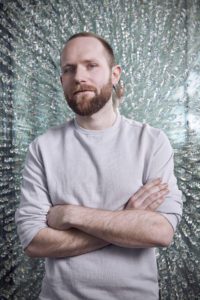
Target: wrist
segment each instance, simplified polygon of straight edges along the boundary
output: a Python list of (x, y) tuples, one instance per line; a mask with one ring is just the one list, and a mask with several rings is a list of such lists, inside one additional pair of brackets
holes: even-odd
[(81, 206), (77, 205), (68, 205), (65, 207), (65, 211), (63, 221), (66, 226), (75, 227), (76, 227), (80, 224), (82, 219), (84, 218), (83, 215), (84, 215), (83, 212), (85, 208)]

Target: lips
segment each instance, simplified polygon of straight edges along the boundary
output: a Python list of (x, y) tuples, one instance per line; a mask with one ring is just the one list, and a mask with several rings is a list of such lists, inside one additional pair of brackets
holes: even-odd
[(84, 84), (86, 85), (81, 85), (76, 87), (73, 92), (73, 95), (75, 95), (82, 92), (86, 92), (91, 91), (95, 92), (96, 89), (93, 87), (89, 85), (88, 85)]
[(92, 90), (81, 90), (74, 92), (74, 95), (82, 92), (90, 91)]

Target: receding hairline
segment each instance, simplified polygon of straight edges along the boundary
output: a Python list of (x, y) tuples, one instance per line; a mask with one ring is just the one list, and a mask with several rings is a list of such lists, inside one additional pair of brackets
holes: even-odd
[(69, 42), (79, 38), (92, 38), (98, 41), (102, 45), (105, 55), (107, 58), (109, 66), (112, 67), (116, 64), (115, 62), (115, 58), (112, 47), (110, 45), (105, 39), (98, 35), (94, 33), (88, 32), (81, 32), (76, 34), (75, 34), (70, 37), (66, 42), (63, 47), (60, 54), (60, 64), (61, 66), (61, 61), (62, 55), (67, 46)]

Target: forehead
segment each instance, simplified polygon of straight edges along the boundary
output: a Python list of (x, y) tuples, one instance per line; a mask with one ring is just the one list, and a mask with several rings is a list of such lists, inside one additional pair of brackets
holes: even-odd
[(76, 63), (80, 61), (89, 60), (95, 59), (96, 60), (104, 62), (107, 62), (107, 55), (105, 50), (102, 44), (98, 39), (91, 37), (79, 37), (69, 41), (65, 46), (61, 54), (61, 64), (70, 63)]

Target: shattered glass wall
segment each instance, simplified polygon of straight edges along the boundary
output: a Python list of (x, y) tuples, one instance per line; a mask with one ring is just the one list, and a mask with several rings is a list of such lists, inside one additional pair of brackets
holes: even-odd
[(81, 31), (92, 31), (104, 36), (113, 45), (118, 63), (123, 67), (123, 79), (126, 91), (125, 99), (120, 108), (121, 113), (130, 118), (149, 123), (164, 130), (170, 139), (175, 152), (175, 169), (179, 185), (184, 195), (184, 215), (172, 245), (167, 249), (160, 249), (158, 253), (158, 265), (160, 277), (160, 299), (200, 299), (200, 252), (199, 248), (200, 234), (200, 69), (200, 1), (196, 0), (109, 0), (79, 0), (75, 1), (57, 0), (6, 0), (0, 2), (0, 149), (0, 299), (36, 299), (39, 292), (43, 273), (43, 260), (29, 259), (23, 253), (16, 232), (14, 213), (19, 201), (19, 191), (21, 180), (21, 174), (28, 145), (36, 136), (42, 133), (49, 127), (62, 123), (72, 115), (65, 103), (59, 80), (59, 52), (65, 41), (71, 34)]

